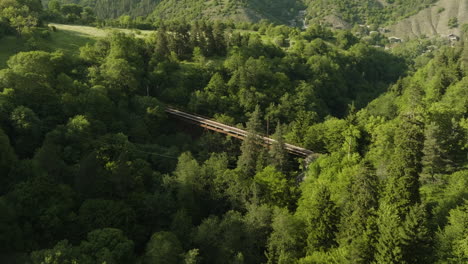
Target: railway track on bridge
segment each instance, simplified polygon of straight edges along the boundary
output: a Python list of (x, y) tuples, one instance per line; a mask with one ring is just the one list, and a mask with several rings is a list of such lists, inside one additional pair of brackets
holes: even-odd
[[(204, 128), (231, 136), (242, 140), (248, 135), (247, 131), (234, 127), (226, 125), (222, 123), (197, 115), (185, 112), (171, 107), (166, 107), (165, 112), (173, 116), (193, 124)], [(286, 143), (284, 148), (291, 154), (305, 158), (313, 157), (319, 155), (310, 150), (290, 144)], [(262, 141), (261, 143), (268, 146), (274, 143), (275, 140), (265, 136), (259, 135), (258, 136)]]

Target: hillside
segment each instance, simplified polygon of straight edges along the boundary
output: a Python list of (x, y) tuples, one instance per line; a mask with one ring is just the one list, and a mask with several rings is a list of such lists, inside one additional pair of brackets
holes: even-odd
[[(135, 17), (142, 16), (146, 16), (151, 13), (158, 4), (165, 0), (97, 0), (60, 0), (58, 1), (64, 4), (78, 4), (83, 6), (87, 6), (92, 7), (98, 18), (103, 19), (112, 18), (116, 18), (122, 15), (129, 15)], [(49, 0), (42, 0), (43, 5), (46, 7)]]
[(335, 26), (340, 26), (344, 23), (355, 24), (389, 24), (395, 21), (399, 21), (401, 18), (409, 16), (437, 1), (438, 0), (351, 0), (347, 1), (335, 0), (303, 0), (307, 8), (307, 18), (312, 22), (327, 22)]
[[(280, 0), (249, 0), (245, 1), (229, 0), (59, 0), (63, 3), (72, 3), (92, 7), (98, 18), (104, 19), (111, 18), (116, 18), (122, 15), (129, 15), (134, 17), (141, 16), (148, 16), (152, 19), (187, 19), (187, 20), (204, 18), (255, 22), (264, 19), (279, 23), (286, 23), (297, 14), (301, 3), (300, 1)], [(43, 4), (47, 5), (48, 0), (43, 0)]]
[[(58, 25), (53, 25), (60, 30), (50, 33), (47, 38), (38, 39), (34, 42), (34, 46), (31, 46), (31, 42), (22, 38), (19, 38), (15, 36), (5, 36), (0, 39), (0, 70), (6, 67), (8, 58), (19, 52), (28, 51), (35, 48), (47, 51), (55, 51), (59, 50), (70, 55), (79, 55), (79, 48), (87, 43), (94, 43), (96, 36), (94, 32), (90, 33), (76, 30), (79, 28), (83, 28), (85, 27)], [(95, 30), (95, 31), (100, 33), (100, 31)]]
[(298, 13), (300, 5), (299, 1), (277, 0), (270, 1), (266, 0), (252, 0), (244, 1), (222, 0), (211, 0), (207, 1), (203, 0), (188, 0), (184, 1), (170, 0), (166, 0), (157, 5), (151, 16), (154, 19), (162, 18), (167, 19), (185, 19), (189, 20), (194, 19), (208, 18), (214, 20), (229, 20), (247, 22), (256, 22), (262, 19), (267, 19), (273, 22), (286, 24), (291, 19)]
[[(256, 22), (262, 19), (266, 19), (272, 22), (282, 24), (288, 24), (299, 15), (301, 11), (306, 11), (306, 19), (310, 22), (329, 23), (336, 27), (343, 27), (343, 25), (364, 24), (390, 24), (412, 15), (436, 2), (437, 0), (354, 0), (347, 1), (335, 0), (248, 0), (241, 1), (232, 0), (58, 0), (64, 3), (73, 3), (92, 7), (99, 19), (116, 18), (122, 15), (139, 16), (148, 16), (151, 20), (166, 19), (183, 19), (190, 20), (194, 19), (229, 20), (243, 22)], [(45, 6), (48, 0), (42, 0)]]
[[(257, 25), (187, 20), (203, 10), (204, 2), (190, 1), (201, 9), (187, 10), (180, 0), (174, 14), (184, 16), (186, 20), (163, 23), (153, 32), (127, 29), (113, 30), (76, 25), (46, 24), (43, 18), (55, 12), (66, 18), (80, 17), (80, 22), (90, 11), (65, 13), (69, 9), (81, 10), (80, 6), (57, 6), (44, 13), (36, 0), (0, 0), (0, 63), (9, 56), (0, 74), (0, 263), (19, 264), (148, 264), (152, 263), (231, 264), (394, 263), (437, 264), (468, 263), (468, 26), (462, 26), (462, 38), (451, 46), (427, 47), (435, 42), (429, 39), (418, 39), (394, 45), (392, 51), (376, 45), (384, 42), (379, 33), (359, 38), (347, 30), (334, 30), (315, 23), (303, 31), (291, 27), (261, 23)], [(185, 123), (171, 115), (172, 107), (247, 131), (242, 140), (229, 136)], [(279, 8), (256, 0), (256, 8), (241, 3), (233, 7), (281, 18), (283, 14), (264, 11)], [(307, 157), (288, 155), (286, 142), (317, 153)], [(270, 135), (274, 142), (268, 149), (260, 135)], [(218, 131), (233, 132), (234, 128), (217, 125)], [(355, 27), (365, 33), (375, 26), (368, 25)]]
[[(264, 42), (259, 32), (234, 32), (227, 23), (225, 32), (215, 34), (213, 28), (218, 25), (207, 22), (202, 28), (176, 22), (144, 40), (116, 31), (110, 34), (88, 27), (57, 26), (58, 32), (75, 31), (80, 35), (101, 36), (75, 54), (34, 50), (18, 53), (10, 58), (5, 69), (0, 70), (0, 150), (0, 254), (0, 263), (50, 263), (113, 264), (166, 263), (216, 264), (221, 263), (357, 263), (464, 263), (466, 257), (468, 178), (468, 94), (468, 44), (438, 50), (424, 66), (411, 72), (404, 58), (359, 42), (352, 34), (315, 27), (321, 30), (300, 32), (283, 26), (267, 31), (270, 38), (286, 37), (294, 40), (293, 44)], [(233, 125), (245, 127), (249, 135), (241, 141), (184, 125), (164, 114), (165, 103)], [(304, 168), (303, 161), (285, 153), (285, 141), (323, 154)], [(256, 135), (272, 132), (277, 143), (269, 149), (263, 148)]]
[[(421, 11), (415, 15), (405, 19), (390, 27), (391, 34), (400, 37), (414, 37), (424, 35), (429, 36), (454, 34), (459, 35), (462, 24), (468, 23), (468, 1), (464, 0), (441, 0), (432, 6)], [(450, 20), (454, 21), (458, 21), (458, 27), (450, 27), (449, 22)]]

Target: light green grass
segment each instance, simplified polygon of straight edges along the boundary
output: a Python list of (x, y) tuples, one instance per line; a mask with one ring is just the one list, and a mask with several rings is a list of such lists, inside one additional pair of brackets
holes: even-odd
[(135, 34), (136, 37), (142, 38), (149, 35), (155, 31), (147, 30), (122, 29), (118, 28), (99, 28), (88, 26), (75, 25), (55, 24), (52, 23), (48, 26), (54, 26), (60, 31), (64, 31), (74, 32), (78, 34), (87, 35), (93, 37), (103, 37), (107, 36), (110, 32), (114, 31), (118, 31), (123, 32), (127, 34)]
[(50, 51), (57, 50), (62, 50), (67, 53), (78, 55), (79, 53), (79, 48), (89, 43), (93, 43), (97, 40), (91, 36), (85, 34), (81, 34), (77, 32), (65, 30), (59, 30), (56, 32), (52, 32), (50, 40), (44, 40), (40, 45), (47, 45), (46, 49), (50, 49)]
[[(89, 43), (94, 43), (97, 38), (105, 37), (114, 30), (117, 30), (129, 34), (135, 34), (136, 37), (145, 37), (152, 33), (153, 31), (146, 30), (138, 31), (126, 29), (115, 29), (109, 28), (103, 29), (86, 26), (73, 25), (53, 24), (49, 24), (49, 26), (53, 26), (58, 30), (54, 32), (50, 31), (50, 38), (38, 40), (37, 45), (38, 49), (48, 51), (52, 51), (61, 50), (65, 53), (69, 54), (78, 55), (79, 53), (79, 48)], [(7, 36), (0, 39), (0, 69), (5, 68), (7, 64), (6, 63), (10, 57), (19, 52), (29, 50), (24, 39), (13, 36)]]
[[(96, 39), (88, 35), (80, 34), (76, 32), (63, 30), (60, 30), (56, 32), (50, 32), (50, 38), (45, 39), (41, 39), (36, 42), (37, 46), (40, 50), (51, 51), (62, 50), (64, 53), (76, 55), (79, 54), (79, 48), (87, 43), (93, 43)], [(28, 47), (25, 40), (14, 36), (6, 36), (0, 40), (0, 69), (6, 67), (6, 63), (9, 58), (15, 54), (22, 51), (27, 51)]]

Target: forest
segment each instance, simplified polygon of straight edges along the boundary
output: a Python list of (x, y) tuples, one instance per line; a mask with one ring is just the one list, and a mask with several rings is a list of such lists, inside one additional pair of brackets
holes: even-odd
[[(0, 69), (0, 263), (60, 264), (177, 263), (191, 264), (232, 263), (302, 264), (325, 263), (467, 263), (468, 256), (468, 26), (464, 25), (461, 40), (452, 46), (425, 39), (397, 44), (387, 50), (349, 31), (335, 30), (314, 23), (305, 30), (263, 22), (248, 30), (232, 22), (187, 21), (158, 21), (149, 37), (140, 37), (117, 30), (80, 47), (77, 54), (34, 45), (8, 58), (5, 69)], [(30, 43), (45, 41), (54, 30), (46, 25), (51, 15), (33, 0), (0, 0), (0, 37), (14, 36)], [(166, 114), (167, 105), (247, 130), (249, 134), (243, 141), (186, 124)], [(315, 151), (316, 158), (307, 160), (285, 152), (285, 142)], [(55, 19), (88, 19), (84, 9), (75, 17), (63, 11), (63, 5), (50, 4), (56, 7)], [(277, 141), (269, 148), (259, 144), (259, 135), (269, 135)]]
[(336, 0), (303, 0), (307, 9), (309, 19), (316, 22), (328, 15), (336, 15), (345, 21), (353, 25), (357, 23), (363, 24), (386, 25), (396, 22), (406, 17), (416, 14), (421, 10), (438, 1), (436, 0), (350, 0), (346, 1)]
[(75, 4), (85, 7), (91, 7), (99, 20), (117, 19), (122, 16), (130, 16), (136, 18), (152, 20), (166, 19), (175, 20), (193, 20), (202, 19), (244, 22), (258, 22), (263, 19), (273, 23), (289, 25), (296, 19), (301, 10), (306, 11), (306, 18), (311, 24), (324, 22), (328, 16), (333, 15), (338, 17), (351, 25), (358, 24), (364, 24), (387, 25), (413, 15), (437, 2), (437, 0), (349, 0), (345, 1), (339, 0), (244, 0), (240, 1), (234, 0), (186, 0), (182, 1), (176, 0), (111, 0), (107, 1), (101, 0), (42, 0), (43, 6), (48, 6), (49, 2), (54, 1), (64, 5)]

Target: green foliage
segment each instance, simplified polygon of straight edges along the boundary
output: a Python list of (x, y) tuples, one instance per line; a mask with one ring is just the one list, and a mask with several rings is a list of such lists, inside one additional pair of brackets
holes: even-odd
[(40, 1), (26, 1), (8, 0), (4, 0), (0, 2), (0, 15), (1, 27), (4, 27), (3, 31), (10, 32), (20, 35), (26, 36), (27, 35), (32, 34), (35, 29), (42, 24), (41, 18), (40, 17), (42, 13), (42, 6)]
[[(188, 20), (205, 18), (216, 19), (223, 19), (227, 20), (231, 19), (243, 21), (258, 21), (265, 18), (275, 22), (285, 22), (294, 17), (294, 13), (300, 6), (300, 1), (290, 1), (280, 0), (268, 1), (262, 0), (234, 1), (230, 0), (226, 1), (209, 1), (191, 0), (184, 4), (171, 0), (161, 2), (156, 5), (152, 14), (153, 18), (174, 19), (188, 19)], [(238, 13), (252, 11), (256, 12), (251, 15), (244, 15)]]
[(308, 15), (311, 19), (318, 18), (319, 19), (331, 14), (335, 14), (342, 18), (346, 21), (351, 23), (370, 24), (382, 24), (394, 22), (402, 18), (415, 14), (420, 10), (435, 2), (435, 0), (387, 0), (384, 5), (381, 1), (376, 0), (368, 1), (354, 0), (345, 2), (337, 0), (327, 1), (323, 0), (315, 1), (306, 0)]
[(285, 175), (275, 169), (274, 167), (268, 166), (262, 171), (257, 173), (254, 178), (254, 182), (258, 185), (260, 195), (265, 203), (282, 207), (287, 205), (289, 198), (291, 195), (291, 189), (290, 184), (286, 178)]
[(388, 183), (385, 194), (384, 199), (387, 203), (395, 207), (400, 217), (408, 212), (410, 206), (420, 201), (419, 192), (419, 174), (421, 170), (422, 144), (422, 134), (420, 125), (417, 121), (407, 117), (403, 117), (400, 124), (396, 131), (394, 140), (395, 148), (391, 163), (388, 170), (389, 176)]
[(150, 240), (147, 244), (145, 254), (143, 258), (143, 263), (165, 264), (176, 263), (180, 261), (182, 250), (180, 243), (175, 235), (169, 232), (159, 232), (152, 235)]
[(447, 222), (447, 217), (450, 211), (459, 205), (461, 205), (465, 199), (468, 199), (468, 192), (465, 187), (468, 183), (467, 182), (467, 178), (468, 172), (465, 170), (461, 170), (463, 171), (456, 172), (450, 175), (446, 175), (443, 179), (444, 184), (440, 186), (434, 184), (424, 186), (424, 191), (431, 187), (435, 189), (432, 193), (428, 194), (424, 193), (429, 197), (425, 198), (430, 201), (427, 202), (435, 202), (436, 205), (433, 209), (434, 219), (435, 223), (439, 226), (444, 226)]
[[(374, 48), (345, 31), (332, 32), (323, 26), (310, 26), (306, 32), (265, 22), (253, 25), (200, 21), (189, 22), (155, 22), (159, 30), (144, 39), (116, 32), (81, 48), (79, 56), (58, 52), (35, 51), (19, 53), (8, 61), (8, 68), (0, 71), (0, 240), (1, 262), (64, 263), (289, 263), (410, 263), (457, 262), (466, 260), (466, 243), (463, 228), (467, 185), (468, 113), (467, 79), (464, 67), (464, 44), (420, 56), (430, 41), (389, 52)], [(233, 138), (200, 130), (166, 116), (165, 103), (208, 116), (237, 127), (247, 124), (248, 135), (242, 143)], [(298, 159), (284, 152), (287, 141), (323, 154)], [(71, 17), (84, 16), (79, 6), (50, 2), (50, 12), (65, 11)], [(287, 17), (295, 12), (292, 1), (273, 1), (270, 8), (290, 7), (274, 16)], [(118, 24), (124, 27), (136, 26), (139, 20), (119, 15)], [(262, 146), (262, 134), (272, 132), (275, 141), (269, 150)], [(253, 2), (208, 2), (203, 4), (233, 4), (232, 8), (252, 6)], [(405, 1), (390, 3), (384, 10), (393, 10), (397, 5), (419, 7), (420, 0), (411, 5)], [(259, 10), (268, 5), (266, 1), (255, 1)], [(358, 6), (358, 2), (350, 1), (341, 6)], [(375, 15), (371, 7), (367, 16), (370, 20)], [(250, 26), (257, 31), (239, 30)], [(31, 256), (23, 262), (20, 256)]]
[(272, 137), (275, 141), (272, 144), (270, 148), (269, 153), (271, 161), (271, 163), (274, 167), (280, 171), (285, 171), (288, 164), (287, 155), (285, 147), (285, 140), (283, 134), (283, 129), (280, 123), (278, 123), (276, 127), (276, 130)]
[(4, 198), (0, 198), (0, 244), (1, 248), (0, 252), (6, 255), (12, 252), (22, 250), (24, 245), (23, 240), (23, 232), (17, 220), (17, 214), (14, 208)]
[(81, 206), (79, 210), (79, 214), (78, 218), (85, 230), (89, 231), (96, 228), (100, 228), (109, 227), (118, 228), (127, 232), (128, 233), (132, 231), (135, 220), (135, 213), (129, 206), (122, 202), (116, 202), (108, 200), (86, 200)]
[[(37, 176), (17, 185), (7, 198), (15, 210), (18, 220), (18, 224), (24, 228), (25, 241), (25, 246), (35, 248), (39, 245), (48, 245), (64, 234), (73, 235), (73, 229), (68, 229), (67, 226), (74, 221), (76, 221), (76, 216), (70, 213), (74, 205), (75, 201), (74, 193), (68, 185), (54, 183), (52, 180), (43, 175)], [(41, 172), (36, 170), (35, 173), (39, 174)], [(27, 226), (31, 228), (25, 228)]]
[(440, 261), (437, 263), (456, 263), (465, 262), (468, 258), (467, 235), (468, 209), (466, 200), (464, 203), (456, 208), (452, 209), (448, 218), (448, 223), (443, 230), (439, 230), (437, 234), (437, 252)]
[(295, 216), (290, 214), (286, 209), (276, 209), (274, 213), (272, 225), (273, 230), (268, 241), (268, 251), (267, 255), (268, 259), (268, 263), (292, 263), (304, 255), (304, 247), (306, 244), (306, 234), (302, 231), (304, 227), (304, 223)]
[(375, 220), (378, 203), (378, 180), (375, 174), (370, 167), (368, 163), (363, 163), (359, 168), (355, 175), (354, 174), (348, 187), (349, 193), (349, 200), (344, 206), (342, 213), (340, 228), (340, 232), (338, 236), (340, 246), (346, 249), (346, 260), (355, 263), (368, 263), (373, 261), (375, 240), (377, 233)]
[(38, 251), (31, 252), (31, 257), (32, 263), (37, 264), (60, 264), (58, 263), (71, 264), (78, 263), (76, 251), (73, 246), (69, 244), (68, 240), (62, 240), (57, 243), (52, 249), (46, 249)]
[(238, 160), (238, 168), (240, 169), (241, 173), (245, 174), (245, 177), (253, 176), (255, 172), (257, 167), (257, 163), (260, 162), (258, 154), (261, 150), (261, 146), (259, 144), (260, 136), (258, 135), (262, 128), (260, 116), (261, 116), (260, 108), (261, 107), (257, 106), (251, 116), (247, 124), (247, 128), (248, 134), (244, 140), (241, 146), (241, 155)]
[(112, 228), (104, 228), (95, 230), (87, 234), (87, 239), (81, 242), (80, 246), (71, 246), (67, 240), (59, 241), (52, 249), (48, 249), (32, 252), (31, 257), (33, 263), (41, 264), (44, 263), (50, 264), (61, 263), (67, 263), (71, 264), (78, 263), (83, 263), (87, 264), (96, 263), (127, 263), (133, 260), (133, 250), (134, 244), (124, 236), (121, 230)]
[(189, 250), (185, 255), (184, 262), (182, 263), (187, 264), (195, 264), (199, 263), (198, 260), (199, 250), (197, 249), (191, 249), (193, 250)]
[(0, 179), (0, 186), (2, 186), (0, 189), (0, 194), (4, 194), (8, 189), (9, 185), (13, 183), (12, 179), (9, 178), (9, 174), (15, 163), (17, 159), (14, 151), (10, 143), (8, 136), (0, 128), (0, 147), (2, 150), (0, 154), (0, 175), (2, 175)]
[(222, 219), (213, 216), (204, 220), (197, 228), (195, 232), (194, 239), (195, 244), (200, 250), (200, 256), (204, 259), (206, 263), (218, 263), (220, 262), (235, 263), (236, 256), (244, 251), (248, 246), (243, 239), (246, 235), (245, 226), (243, 222), (242, 217), (238, 212), (230, 211), (224, 215)]
[(459, 26), (458, 19), (457, 17), (454, 17), (450, 18), (448, 22), (448, 26), (450, 29), (455, 28), (457, 28)]
[(133, 260), (133, 251), (134, 243), (126, 237), (121, 230), (112, 228), (106, 228), (102, 229), (98, 229), (88, 233), (87, 240), (81, 242), (79, 247), (82, 254), (84, 255), (82, 263), (125, 263)]
[(329, 188), (323, 184), (314, 184), (310, 180), (308, 184), (304, 185), (301, 200), (300, 198), (297, 213), (298, 217), (305, 222), (307, 235), (307, 255), (311, 255), (314, 251), (326, 251), (336, 245), (335, 239), (337, 230), (337, 209), (335, 203), (331, 200)]

